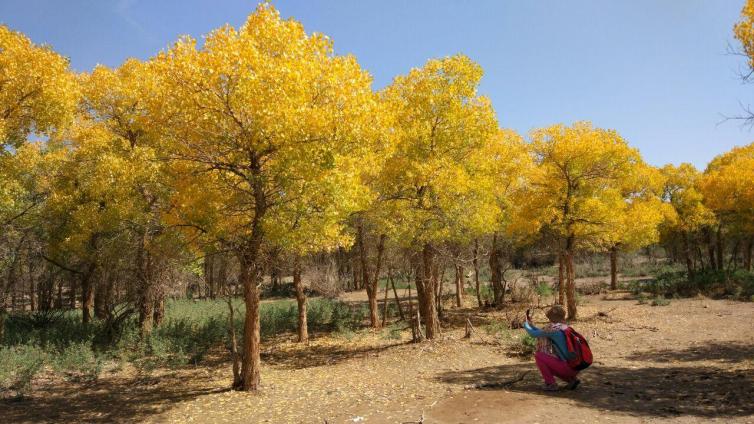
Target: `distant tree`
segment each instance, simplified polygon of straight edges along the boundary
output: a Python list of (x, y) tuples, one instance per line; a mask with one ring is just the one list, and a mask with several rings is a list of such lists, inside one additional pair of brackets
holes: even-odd
[[(754, 143), (743, 147), (738, 147), (714, 158), (709, 164), (699, 182), (700, 190), (704, 197), (704, 204), (713, 211), (718, 221), (728, 228), (729, 233), (741, 236), (744, 240), (744, 268), (751, 269), (752, 244), (754, 240), (754, 184)], [(723, 251), (721, 234), (717, 236), (718, 252)], [(718, 253), (718, 264), (722, 266), (722, 255)]]
[(713, 213), (703, 202), (703, 196), (699, 189), (699, 183), (702, 175), (692, 164), (684, 163), (677, 167), (673, 165), (666, 165), (661, 169), (665, 179), (662, 199), (672, 207), (672, 213), (668, 214), (661, 226), (661, 232), (665, 233), (665, 238), (677, 235), (681, 243), (688, 274), (694, 275), (693, 254), (693, 235), (704, 228), (716, 224), (716, 219)]

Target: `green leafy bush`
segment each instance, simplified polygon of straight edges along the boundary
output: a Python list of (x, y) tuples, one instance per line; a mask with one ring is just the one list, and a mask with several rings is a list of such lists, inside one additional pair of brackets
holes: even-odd
[(40, 347), (25, 345), (0, 348), (0, 389), (7, 390), (15, 390), (19, 392), (23, 392), (28, 390), (34, 377), (43, 367), (46, 357), (45, 353)]
[(70, 379), (83, 380), (93, 380), (98, 377), (102, 369), (102, 360), (95, 353), (92, 349), (90, 344), (84, 343), (75, 343), (68, 346), (60, 352), (51, 357), (52, 361), (52, 368), (56, 371), (65, 375)]
[(734, 271), (705, 269), (695, 272), (690, 278), (685, 271), (672, 270), (659, 273), (655, 279), (646, 284), (646, 289), (656, 296), (672, 297), (677, 296), (691, 296), (702, 294), (717, 298), (727, 297), (737, 299), (746, 299), (754, 294), (754, 273), (744, 270), (738, 270)]
[(539, 282), (535, 287), (535, 291), (539, 296), (543, 297), (547, 297), (552, 296), (553, 292), (553, 289), (548, 283), (544, 282)]
[(531, 336), (527, 332), (522, 338), (520, 342), (520, 348), (523, 354), (532, 354), (535, 352), (537, 343), (536, 338)]
[(662, 296), (657, 296), (659, 297), (654, 298), (651, 303), (651, 306), (666, 306), (670, 304), (670, 300), (669, 300)]

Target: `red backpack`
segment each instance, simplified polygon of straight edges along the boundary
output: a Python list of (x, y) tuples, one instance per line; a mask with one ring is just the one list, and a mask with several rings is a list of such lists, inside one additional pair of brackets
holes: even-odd
[(593, 356), (586, 339), (572, 328), (568, 327), (564, 332), (568, 351), (567, 358), (567, 362), (570, 367), (578, 371), (585, 369), (591, 365), (593, 360)]

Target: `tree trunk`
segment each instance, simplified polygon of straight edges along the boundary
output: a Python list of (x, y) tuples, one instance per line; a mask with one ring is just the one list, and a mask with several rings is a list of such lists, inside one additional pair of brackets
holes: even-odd
[(687, 270), (688, 277), (691, 278), (694, 274), (694, 270), (692, 261), (691, 256), (689, 238), (688, 232), (684, 232), (683, 237), (683, 246), (684, 254)]
[(353, 291), (359, 290), (359, 275), (360, 275), (357, 256), (354, 252), (352, 259), (353, 286)]
[(744, 256), (743, 260), (744, 260), (743, 266), (746, 271), (751, 271), (752, 265), (752, 252), (754, 245), (754, 238), (750, 237), (747, 241), (744, 250)]
[(63, 293), (62, 295), (63, 289), (63, 284), (64, 280), (60, 277), (57, 282), (57, 295), (55, 303), (55, 308), (58, 309), (63, 309)]
[(565, 261), (564, 253), (561, 251), (558, 252), (558, 305), (565, 305), (565, 274), (564, 276), (566, 266)]
[(308, 343), (309, 338), (308, 334), (307, 313), (307, 298), (305, 294), (301, 276), (301, 267), (299, 258), (294, 259), (293, 280), (296, 296), (298, 308), (298, 342), (303, 343)]
[(479, 255), (479, 246), (478, 239), (475, 239), (474, 244), (473, 266), (474, 268), (474, 276), (476, 295), (479, 307), (481, 308), (483, 305), (481, 294), (480, 284), (479, 277), (479, 261), (478, 263)]
[(502, 265), (502, 250), (498, 243), (497, 234), (493, 235), (492, 247), (490, 253), (489, 262), (491, 273), (491, 282), (493, 290), (493, 304), (497, 306), (502, 306), (502, 302), (504, 295), (504, 289), (502, 285)]
[[(388, 308), (388, 297), (389, 289), (388, 285), (389, 281), (386, 281), (384, 291), (383, 309), (382, 320), (382, 324), (381, 322), (382, 327), (385, 327), (387, 322)], [(388, 275), (391, 276), (392, 272), (388, 269)], [(392, 281), (391, 277), (389, 277), (388, 280)]]
[(214, 266), (215, 258), (213, 254), (206, 254), (204, 261), (204, 272), (205, 282), (207, 289), (207, 297), (214, 300), (215, 298), (215, 293)]
[(227, 274), (228, 260), (227, 256), (223, 253), (218, 256), (219, 263), (219, 267), (215, 286), (217, 293), (225, 293), (226, 288), (228, 283), (227, 280)]
[(611, 290), (617, 290), (617, 249), (614, 245), (610, 250), (610, 271), (611, 275), (610, 286)]
[(709, 260), (710, 265), (710, 269), (717, 269), (715, 257), (715, 246), (712, 240), (711, 233), (707, 227), (704, 231), (705, 241), (706, 241)]
[[(399, 314), (401, 320), (405, 320), (405, 319), (401, 304), (397, 291), (394, 279), (393, 278), (392, 273), (393, 272), (389, 271), (388, 277), (391, 284), (395, 299), (396, 304)], [(410, 287), (410, 282), (409, 284), (409, 289)], [(409, 297), (409, 302), (410, 300), (410, 295)]]
[(29, 285), (30, 308), (32, 312), (37, 310), (37, 300), (35, 294), (36, 296), (36, 283), (33, 277), (34, 276), (30, 276)]
[(464, 278), (463, 274), (464, 270), (462, 265), (456, 265), (456, 305), (459, 309), (463, 304), (463, 286)]
[(435, 297), (436, 303), (436, 310), (438, 315), (438, 319), (442, 319), (444, 315), (443, 305), (442, 301), (443, 301), (444, 280), (444, 276), (446, 268), (444, 263), (442, 267), (442, 272), (440, 275), (438, 261), (435, 262), (432, 268), (432, 279), (434, 282), (434, 286), (436, 289)]
[(242, 386), (242, 380), (240, 371), (241, 367), (241, 359), (238, 348), (235, 325), (235, 309), (232, 302), (233, 298), (232, 294), (229, 289), (227, 293), (228, 294), (226, 302), (229, 309), (228, 327), (231, 346), (233, 380), (232, 387), (236, 388)]
[(731, 250), (731, 254), (728, 263), (728, 270), (734, 270), (738, 268), (738, 253), (740, 246), (740, 240), (736, 240)]
[(92, 311), (94, 296), (94, 288), (92, 283), (92, 279), (97, 265), (91, 263), (81, 276), (82, 318), (82, 322), (86, 324), (92, 321)]
[(574, 240), (572, 236), (568, 238), (566, 245), (566, 270), (567, 276), (566, 295), (567, 301), (568, 319), (571, 320), (576, 319), (577, 315), (576, 293), (575, 288), (575, 275), (573, 261)]
[(165, 295), (162, 288), (156, 288), (154, 297), (153, 316), (153, 326), (160, 326), (164, 320), (165, 312)]
[(259, 303), (258, 278), (259, 271), (257, 263), (258, 245), (242, 253), (239, 258), (240, 262), (241, 279), (244, 291), (244, 300), (246, 308), (246, 313), (244, 323), (244, 332), (241, 357), (242, 357), (241, 382), (234, 388), (244, 391), (255, 391), (259, 389), (261, 360)]
[(722, 225), (720, 224), (717, 229), (716, 245), (717, 251), (717, 269), (721, 271), (724, 269), (724, 241), (722, 235)]
[(96, 283), (97, 287), (94, 294), (94, 315), (99, 319), (106, 319), (108, 314), (109, 304), (107, 298), (111, 293), (111, 288), (107, 287), (112, 285), (112, 272), (107, 272), (107, 275), (103, 278), (98, 279)]
[(362, 223), (358, 224), (358, 237), (359, 255), (361, 264), (362, 278), (362, 283), (366, 290), (367, 294), (370, 313), (370, 326), (375, 329), (380, 327), (379, 312), (377, 299), (378, 293), (378, 286), (380, 270), (384, 248), (385, 235), (380, 236), (377, 248), (377, 255), (376, 262), (373, 273), (369, 263), (366, 238)]
[(439, 335), (439, 321), (436, 307), (435, 290), (436, 282), (434, 269), (435, 265), (434, 250), (430, 244), (425, 244), (422, 250), (421, 264), (418, 274), (420, 278), (417, 279), (417, 292), (420, 293), (419, 298), (419, 308), (423, 317), (425, 325), (425, 332), (424, 336), (428, 339), (433, 339)]
[(77, 304), (77, 295), (78, 275), (74, 274), (69, 276), (70, 280), (69, 299), (69, 308), (75, 311)]
[(7, 312), (4, 304), (0, 304), (0, 343), (1, 345), (4, 341), (4, 333), (5, 329), (4, 325)]

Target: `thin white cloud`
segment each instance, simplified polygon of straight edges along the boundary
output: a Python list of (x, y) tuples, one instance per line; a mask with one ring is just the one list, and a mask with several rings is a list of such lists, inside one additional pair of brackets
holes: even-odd
[(132, 8), (139, 0), (118, 0), (114, 8), (115, 13), (137, 32), (142, 37), (153, 42), (158, 42), (157, 38), (142, 25), (142, 24), (132, 17), (130, 12)]

